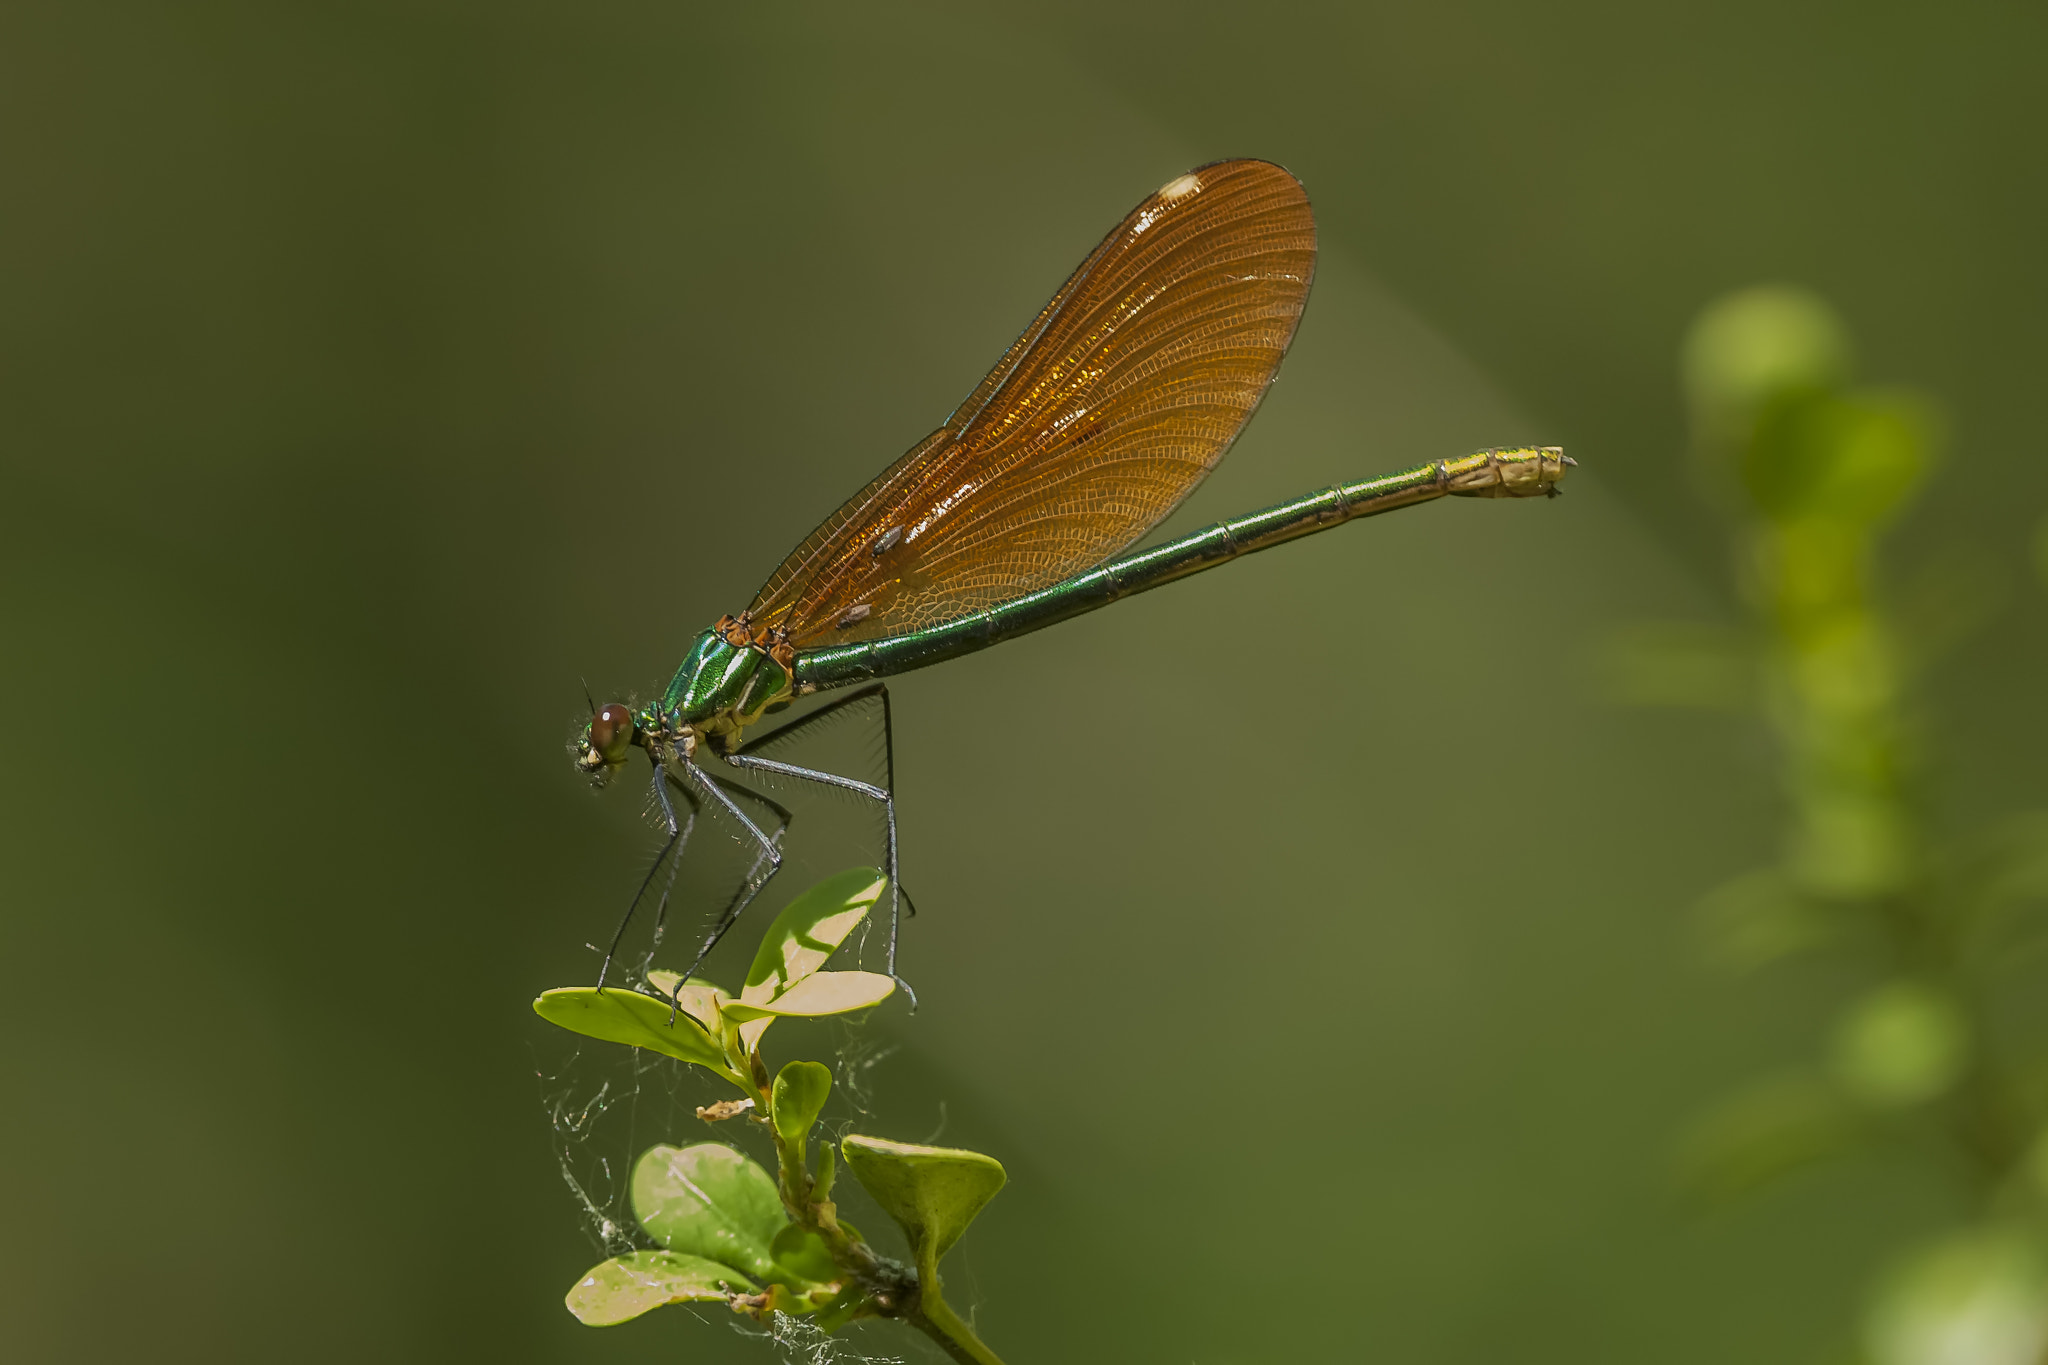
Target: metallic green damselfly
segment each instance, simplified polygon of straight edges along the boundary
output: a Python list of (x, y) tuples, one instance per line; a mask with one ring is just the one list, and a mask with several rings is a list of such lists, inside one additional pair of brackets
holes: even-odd
[[(882, 813), (892, 899), (887, 969), (895, 975), (900, 903), (891, 721), (884, 678), (960, 656), (1307, 534), (1444, 496), (1511, 498), (1552, 495), (1572, 462), (1553, 446), (1489, 450), (1325, 490), (1128, 554), (1217, 464), (1270, 385), (1304, 308), (1316, 261), (1314, 220), (1300, 183), (1272, 163), (1242, 159), (1203, 166), (1151, 194), (1103, 240), (949, 420), (836, 511), (786, 558), (746, 610), (701, 633), (656, 703), (597, 707), (576, 745), (576, 766), (602, 783), (639, 748), (652, 760), (654, 800), (667, 838), (607, 949), (600, 985), (635, 909), (667, 867), (661, 906), (700, 806), (736, 820), (753, 848), (753, 864), (696, 955), (699, 964), (781, 864), (780, 829), (764, 831), (734, 798), (754, 794), (699, 762), (706, 751), (728, 767), (835, 787), (871, 803)], [(764, 754), (848, 705), (873, 702), (880, 707), (886, 760), (880, 784), (794, 764)], [(749, 729), (802, 697), (842, 687), (855, 690), (788, 724), (749, 737)], [(678, 821), (671, 791), (685, 798), (691, 819)]]

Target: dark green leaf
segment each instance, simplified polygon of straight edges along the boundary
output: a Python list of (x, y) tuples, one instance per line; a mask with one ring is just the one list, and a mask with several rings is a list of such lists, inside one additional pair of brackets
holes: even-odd
[(772, 1259), (791, 1275), (792, 1279), (822, 1284), (840, 1280), (842, 1272), (833, 1260), (827, 1245), (819, 1233), (789, 1223), (779, 1232), (771, 1246)]
[(865, 1292), (857, 1287), (849, 1287), (825, 1305), (810, 1321), (818, 1329), (829, 1335), (862, 1314), (869, 1303)]
[(1859, 1116), (1833, 1088), (1810, 1078), (1790, 1077), (1763, 1083), (1726, 1102), (1695, 1131), (1682, 1157), (1687, 1183), (1709, 1197), (1724, 1198), (1746, 1193), (1805, 1166), (1837, 1154), (1851, 1146), (1864, 1131)]
[(822, 1064), (808, 1061), (792, 1061), (784, 1066), (774, 1080), (772, 1091), (772, 1119), (777, 1132), (785, 1141), (794, 1145), (801, 1159), (805, 1151), (808, 1134), (828, 1098), (832, 1084), (831, 1071)]
[(836, 1156), (834, 1147), (828, 1142), (821, 1147), (819, 1166), (813, 1190), (813, 1200), (822, 1202), (829, 1199), (835, 1181), (836, 1169)]
[(1739, 971), (1752, 970), (1841, 939), (1846, 929), (1842, 915), (1822, 903), (1802, 895), (1783, 871), (1768, 867), (1734, 878), (1704, 896), (1695, 906), (1701, 946), (1712, 962)]
[(1778, 521), (1814, 516), (1856, 527), (1881, 524), (1903, 503), (1932, 465), (1936, 425), (1923, 404), (1906, 396), (1865, 392), (1841, 396), (1821, 391), (1793, 391), (1762, 406), (1753, 437), (1741, 463), (1741, 477), (1760, 511)]
[(728, 1266), (674, 1251), (638, 1251), (606, 1261), (590, 1270), (566, 1295), (567, 1308), (585, 1325), (606, 1326), (624, 1322), (660, 1306), (681, 1302), (723, 1302), (733, 1293), (754, 1293), (757, 1286)]

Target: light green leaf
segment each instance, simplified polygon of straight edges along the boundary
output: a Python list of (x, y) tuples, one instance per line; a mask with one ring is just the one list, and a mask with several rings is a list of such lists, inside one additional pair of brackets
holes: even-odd
[(608, 1260), (593, 1268), (567, 1293), (565, 1300), (570, 1312), (587, 1326), (608, 1326), (627, 1321), (658, 1307), (679, 1302), (724, 1302), (733, 1293), (753, 1293), (757, 1286), (729, 1267), (699, 1257), (668, 1251), (638, 1251)]
[(1900, 981), (1873, 990), (1855, 1004), (1844, 1019), (1836, 1040), (1836, 1068), (1844, 1083), (1861, 1098), (1882, 1106), (1910, 1105), (1938, 1096), (1954, 1082), (1966, 1061), (1969, 1043), (1967, 1030), (1955, 1004), (1944, 995), (1914, 982)]
[(1742, 429), (1761, 405), (1788, 391), (1825, 390), (1846, 382), (1851, 369), (1850, 346), (1845, 327), (1825, 300), (1807, 290), (1780, 286), (1757, 286), (1722, 296), (1701, 313), (1688, 330), (1683, 349), (1683, 378), (1695, 422), (1706, 429), (1702, 434), (1726, 439)]
[(910, 1241), (920, 1269), (928, 1281), (934, 1279), (937, 1262), (960, 1237), (980, 1211), (1006, 1183), (1006, 1174), (997, 1160), (975, 1152), (902, 1143), (850, 1134), (839, 1145), (848, 1166), (876, 1201), (903, 1228)]
[(578, 987), (550, 990), (534, 1001), (534, 1011), (549, 1022), (586, 1036), (648, 1049), (711, 1069), (738, 1081), (728, 1068), (722, 1047), (687, 1013), (676, 1013), (668, 1001), (626, 990)]
[(829, 877), (803, 893), (783, 909), (763, 937), (739, 999), (752, 1006), (766, 1003), (816, 971), (865, 917), (887, 886), (887, 877), (875, 868), (854, 868)]
[(646, 973), (648, 983), (659, 997), (675, 996), (684, 1012), (688, 1013), (715, 1037), (722, 1031), (723, 1026), (718, 1014), (719, 1006), (732, 998), (723, 989), (710, 982), (695, 978), (685, 982), (680, 973), (666, 970), (657, 970)]
[(887, 998), (895, 989), (894, 979), (884, 974), (861, 971), (820, 972), (807, 977), (766, 1003), (732, 1002), (723, 1007), (728, 1018), (744, 1021), (756, 1021), (772, 1017), (798, 1016), (813, 1017), (845, 1013), (870, 1007)]
[(2048, 1344), (2048, 1258), (2032, 1233), (2019, 1227), (1984, 1226), (1950, 1236), (1919, 1251), (1890, 1274), (1865, 1317), (1865, 1343), (1873, 1365), (2038, 1365)]
[(800, 1161), (805, 1153), (808, 1134), (828, 1098), (832, 1084), (831, 1072), (824, 1064), (808, 1061), (792, 1061), (784, 1066), (774, 1080), (771, 1095), (773, 1123), (778, 1133), (785, 1141), (794, 1145)]
[(665, 1247), (733, 1267), (756, 1279), (787, 1283), (791, 1277), (776, 1266), (772, 1250), (775, 1239), (789, 1223), (772, 1176), (760, 1166), (724, 1144), (704, 1143), (682, 1148), (658, 1145), (645, 1151), (634, 1166), (630, 1186), (632, 1206), (643, 1229)]

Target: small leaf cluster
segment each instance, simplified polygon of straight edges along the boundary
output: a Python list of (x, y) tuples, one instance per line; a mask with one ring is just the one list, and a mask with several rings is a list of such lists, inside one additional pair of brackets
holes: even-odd
[(1811, 1059), (1749, 1085), (1702, 1123), (1689, 1146), (1689, 1175), (1712, 1195), (1742, 1193), (1818, 1160), (1881, 1145), (1969, 1175), (1974, 1216), (1909, 1256), (1874, 1292), (1864, 1326), (1863, 1358), (1886, 1365), (1925, 1365), (1962, 1358), (1953, 1343), (1969, 1340), (1972, 1365), (2035, 1365), (2048, 1345), (2048, 1033), (2039, 1024), (2040, 950), (2048, 944), (2048, 813), (2022, 813), (1956, 838), (1933, 827), (1920, 792), (1926, 741), (1912, 702), (1926, 668), (1992, 608), (1998, 574), (1967, 548), (1931, 562), (1903, 588), (1885, 576), (1885, 534), (1909, 507), (1937, 462), (1939, 427), (1928, 402), (1910, 393), (1854, 384), (1847, 333), (1824, 303), (1802, 291), (1774, 287), (1741, 291), (1709, 307), (1690, 332), (1684, 367), (1700, 470), (1731, 513), (1738, 591), (1750, 611), (1746, 629), (1661, 626), (1635, 632), (1611, 654), (1619, 687), (1630, 699), (1753, 711), (1776, 738), (1785, 798), (1782, 855), (1711, 892), (1700, 905), (1704, 944), (1717, 963), (1743, 971), (1807, 958), (1860, 977)]
[[(832, 1089), (832, 1072), (818, 1061), (793, 1060), (771, 1074), (760, 1048), (777, 1018), (839, 1015), (870, 1008), (895, 992), (894, 978), (871, 972), (825, 970), (826, 962), (870, 912), (888, 886), (884, 874), (859, 867), (830, 877), (791, 901), (766, 931), (737, 997), (708, 981), (657, 971), (646, 976), (658, 995), (616, 989), (566, 988), (545, 992), (533, 1005), (540, 1017), (579, 1034), (656, 1052), (711, 1071), (739, 1091), (736, 1099), (698, 1109), (699, 1118), (714, 1122), (746, 1115), (770, 1135), (779, 1160), (774, 1174), (727, 1144), (657, 1145), (640, 1154), (632, 1170), (629, 1198), (638, 1224), (654, 1247), (610, 1258), (587, 1272), (567, 1294), (568, 1309), (588, 1326), (615, 1325), (670, 1303), (721, 1302), (741, 1313), (806, 1315), (826, 1333), (864, 1317), (900, 1318), (930, 1335), (956, 1359), (994, 1364), (998, 1359), (944, 1303), (937, 1263), (1007, 1180), (1000, 1163), (982, 1154), (856, 1135), (819, 1143), (814, 1163), (811, 1137)], [(915, 1264), (906, 1266), (884, 1255), (839, 1214), (833, 1193), (841, 1161), (906, 1235)]]

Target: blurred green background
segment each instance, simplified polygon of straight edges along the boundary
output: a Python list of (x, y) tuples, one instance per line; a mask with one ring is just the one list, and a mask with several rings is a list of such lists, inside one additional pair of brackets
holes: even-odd
[[(1867, 1281), (1897, 1243), (1956, 1215), (1941, 1172), (1869, 1159), (1719, 1212), (1688, 1206), (1669, 1175), (1676, 1135), (1731, 1084), (1812, 1041), (1831, 1004), (1826, 980), (1726, 982), (1697, 965), (1685, 907), (1777, 847), (1773, 755), (1753, 721), (1622, 710), (1597, 685), (1598, 642), (1637, 619), (1734, 620), (1721, 528), (1690, 488), (1676, 365), (1687, 320), (1724, 289), (1788, 278), (1831, 297), (1859, 339), (1866, 375), (1921, 386), (1947, 413), (1951, 462), (1898, 540), (1910, 554), (1970, 547), (2012, 575), (2009, 605), (1931, 679), (1935, 810), (1953, 825), (2043, 796), (2044, 603), (2018, 572), (2048, 494), (2039, 377), (2048, 358), (2048, 186), (2037, 75), (2048, 14), (2026, 5), (782, 5), (98, 4), (0, 9), (0, 591), (10, 743), (0, 840), (7, 1179), (0, 1181), (0, 1352), (18, 1360), (768, 1360), (766, 1347), (673, 1311), (601, 1333), (574, 1324), (559, 1296), (596, 1255), (558, 1172), (545, 1098), (567, 1054), (527, 1007), (540, 988), (583, 981), (651, 842), (635, 791), (593, 796), (568, 768), (581, 687), (646, 690), (825, 513), (947, 413), (1099, 235), (1153, 186), (1218, 156), (1274, 158), (1307, 184), (1323, 234), (1318, 286), (1279, 387), (1176, 529), (1319, 486), (1493, 443), (1562, 442), (1583, 465), (1559, 503), (1439, 505), (1312, 541), (924, 674), (895, 689), (906, 876), (922, 908), (903, 955), (924, 1007), (872, 1023), (877, 1132), (978, 1146), (1012, 1171), (949, 1273), (1010, 1360), (1815, 1361), (1836, 1358)], [(1236, 716), (1232, 641), (1253, 621), (1318, 693), (1299, 711)], [(922, 1349), (886, 1325), (852, 1339), (871, 1353)]]

